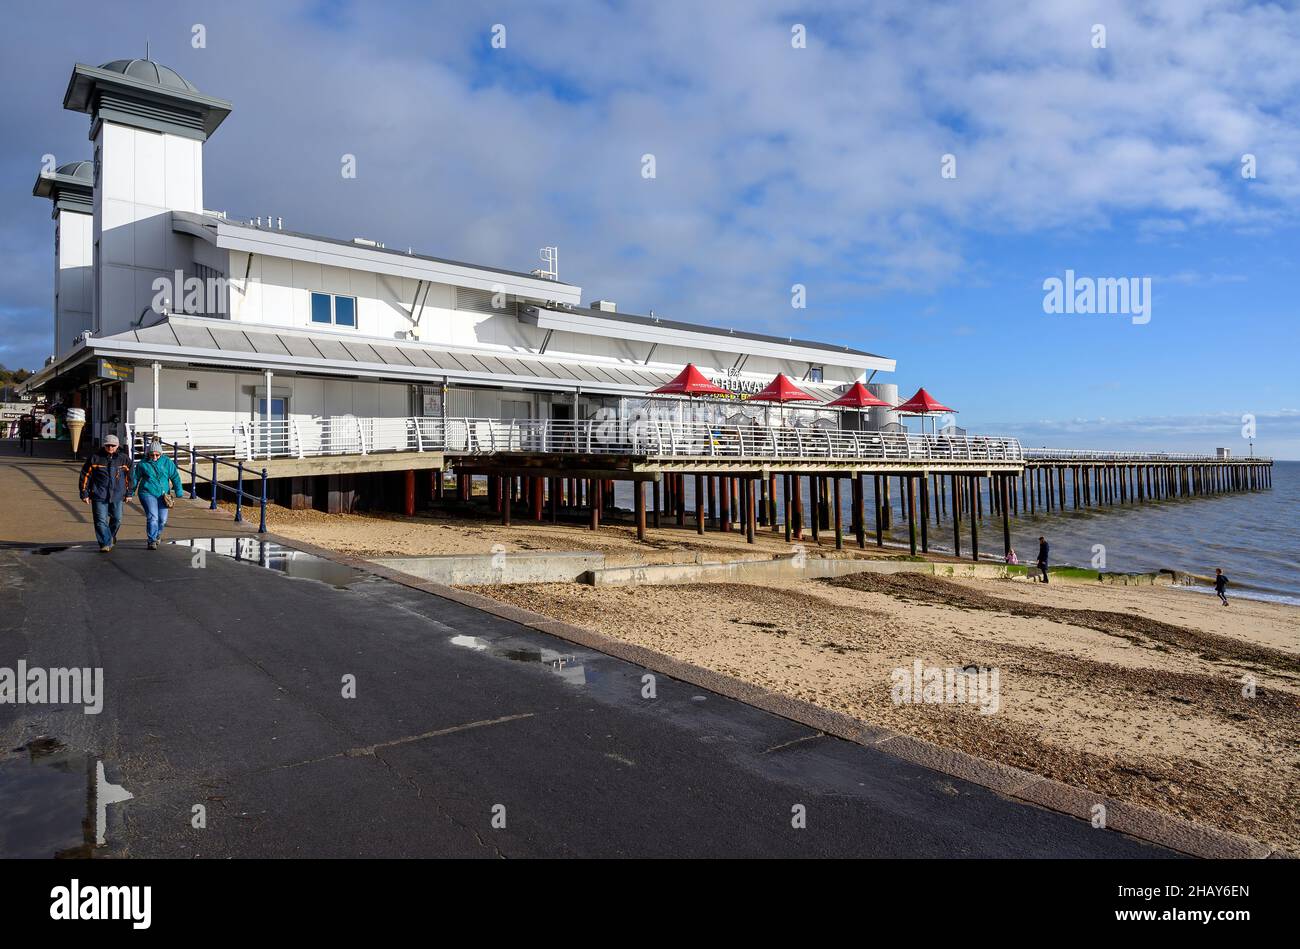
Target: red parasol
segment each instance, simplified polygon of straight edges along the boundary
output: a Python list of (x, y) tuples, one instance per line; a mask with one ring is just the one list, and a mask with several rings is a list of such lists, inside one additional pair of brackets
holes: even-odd
[(782, 403), (801, 401), (819, 401), (818, 398), (804, 391), (782, 373), (778, 373), (776, 377), (760, 392), (750, 396), (748, 401), (756, 401)]
[(833, 401), (826, 403), (826, 407), (837, 407), (862, 409), (873, 407), (882, 407), (893, 408), (888, 402), (882, 400), (867, 389), (863, 383), (856, 382), (842, 395)]
[[(891, 404), (881, 399), (867, 389), (863, 383), (857, 381), (842, 395), (833, 401), (826, 403), (825, 407), (848, 408), (857, 409), (860, 416), (866, 408), (879, 407), (892, 408)], [(843, 428), (843, 419), (841, 419), (841, 428)]]
[(821, 401), (801, 389), (782, 373), (778, 373), (776, 377), (760, 392), (750, 396), (747, 401), (768, 402), (783, 404), (790, 402), (809, 401)]
[(951, 413), (955, 414), (956, 410), (948, 407), (939, 402), (922, 387), (909, 399), (893, 409), (901, 415), (909, 415), (922, 416)]
[(659, 388), (652, 390), (650, 394), (669, 394), (693, 396), (698, 395), (730, 395), (729, 390), (714, 384), (699, 370), (692, 364), (687, 364), (685, 368), (672, 380)]

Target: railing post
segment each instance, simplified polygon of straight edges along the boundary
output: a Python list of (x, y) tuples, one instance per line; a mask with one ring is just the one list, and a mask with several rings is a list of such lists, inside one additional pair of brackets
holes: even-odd
[(190, 422), (187, 420), (185, 423), (185, 427), (188, 445), (192, 452), (194, 447), (194, 443), (192, 430)]
[(267, 494), (267, 470), (264, 466), (261, 470), (260, 520), (258, 533), (267, 533), (266, 520)]
[(416, 438), (417, 452), (422, 452), (424, 451), (419, 417), (414, 417), (412, 421), (414, 425)]
[(197, 483), (197, 471), (196, 467), (197, 457), (195, 450), (191, 444), (190, 451), (190, 459), (191, 463), (190, 467), (191, 483), (189, 495), (190, 500), (197, 497), (196, 491)]
[(236, 503), (235, 520), (236, 523), (242, 523), (243, 519), (242, 513), (243, 485), (243, 474), (244, 468), (242, 459), (238, 464)]
[(218, 462), (215, 453), (212, 458), (211, 499), (210, 510), (216, 510), (218, 505), (217, 500), (218, 491), (217, 470)]
[(365, 443), (365, 437), (364, 428), (360, 417), (356, 417), (360, 449), (360, 453), (364, 455), (368, 454)]

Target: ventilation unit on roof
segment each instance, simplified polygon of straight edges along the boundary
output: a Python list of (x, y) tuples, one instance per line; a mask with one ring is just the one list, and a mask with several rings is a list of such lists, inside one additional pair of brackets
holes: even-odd
[(372, 240), (358, 237), (354, 237), (352, 240), (353, 244), (381, 249), (385, 249), (385, 245), (383, 242), (379, 242)]
[(616, 312), (616, 305), (615, 301), (605, 300), (595, 300), (590, 305), (590, 309), (606, 312)]

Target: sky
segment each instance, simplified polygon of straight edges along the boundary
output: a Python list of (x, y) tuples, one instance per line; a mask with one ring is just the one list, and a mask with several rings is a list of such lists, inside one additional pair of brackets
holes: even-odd
[[(1300, 460), (1300, 375), (1296, 369), (1300, 230), (1300, 11), (1293, 5), (1204, 0), (1007, 2), (672, 2), (173, 2), (8, 4), (0, 60), (0, 364), (39, 368), (52, 346), (52, 226), (49, 203), (30, 196), (43, 157), (89, 158), (88, 117), (60, 108), (72, 66), (152, 53), (207, 93), (233, 102), (234, 111), (205, 147), (205, 204), (239, 218), (278, 215), (287, 229), (347, 238), (361, 236), (439, 256), (523, 271), (539, 266), (538, 247), (558, 245), (560, 278), (627, 311), (849, 345), (896, 359), (900, 394), (927, 386), (970, 432), (1018, 435), (1027, 446), (1206, 451), (1217, 447)], [(1046, 281), (1078, 278), (1131, 280), (1151, 293), (1146, 313), (1045, 312)], [(355, 156), (355, 179), (341, 175), (343, 155)]]

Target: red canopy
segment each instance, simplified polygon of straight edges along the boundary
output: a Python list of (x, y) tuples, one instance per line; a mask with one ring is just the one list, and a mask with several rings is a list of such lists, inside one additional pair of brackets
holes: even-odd
[(669, 394), (693, 396), (698, 395), (729, 395), (730, 391), (714, 384), (699, 370), (692, 364), (688, 364), (679, 375), (665, 385), (654, 390), (649, 394)]
[(779, 374), (760, 392), (749, 397), (748, 401), (757, 401), (783, 403), (799, 401), (821, 401), (816, 397), (811, 395), (797, 387), (791, 380), (782, 373)]
[(889, 403), (882, 400), (868, 390), (862, 382), (856, 382), (842, 395), (833, 401), (826, 403), (826, 407), (841, 407), (861, 409), (871, 407), (892, 407)]
[(901, 414), (919, 415), (947, 413), (956, 413), (955, 409), (950, 408), (937, 401), (922, 387), (907, 401), (895, 407), (895, 411)]

